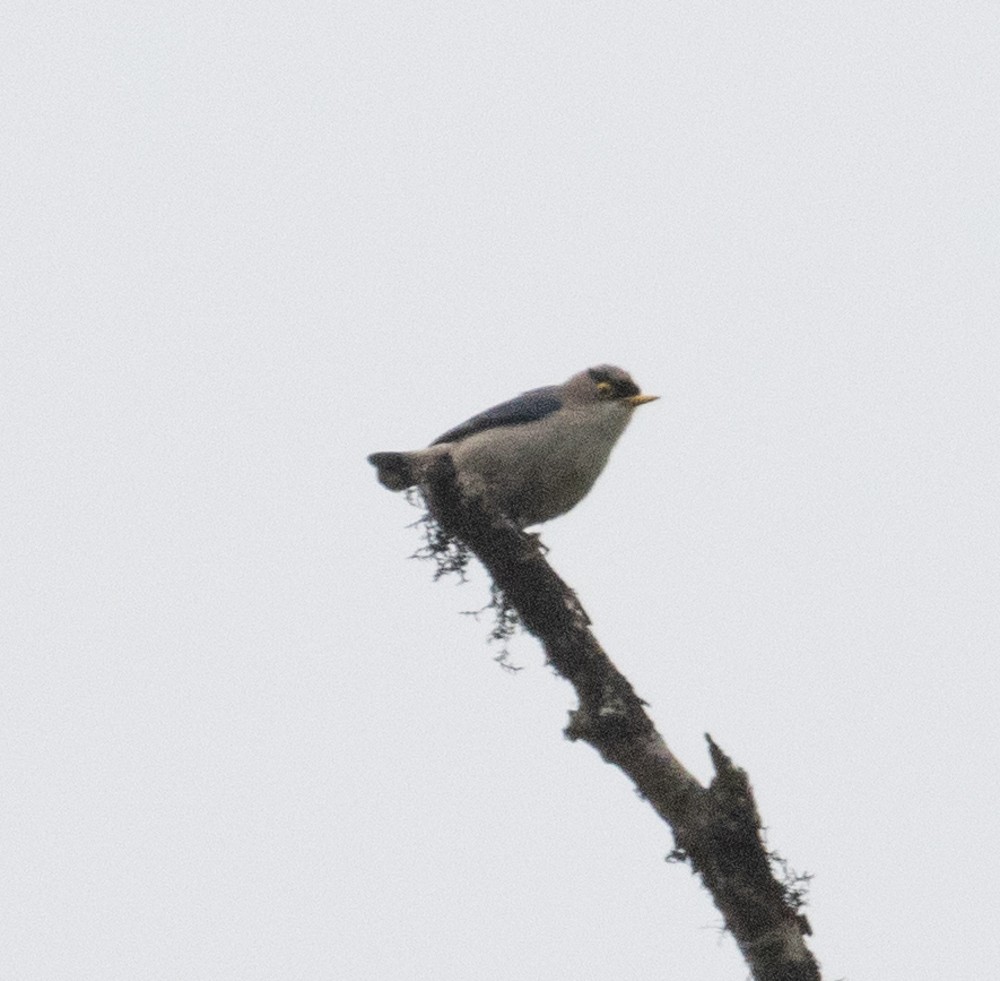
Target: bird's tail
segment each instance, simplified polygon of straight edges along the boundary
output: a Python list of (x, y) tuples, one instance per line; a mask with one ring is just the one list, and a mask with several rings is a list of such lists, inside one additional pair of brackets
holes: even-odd
[(368, 462), (376, 468), (378, 479), (383, 486), (394, 491), (400, 491), (412, 486), (416, 483), (414, 476), (409, 454), (401, 452), (380, 452), (371, 454), (367, 458)]

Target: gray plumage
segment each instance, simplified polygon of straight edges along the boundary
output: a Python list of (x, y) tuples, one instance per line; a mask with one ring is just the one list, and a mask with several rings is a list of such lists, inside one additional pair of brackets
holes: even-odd
[(603, 470), (612, 449), (626, 427), (635, 408), (658, 397), (644, 395), (626, 372), (614, 366), (602, 365), (579, 372), (562, 385), (532, 390), (483, 412), (443, 434), (426, 449), (407, 452), (372, 453), (367, 460), (376, 467), (381, 484), (394, 491), (420, 484), (425, 467), (441, 454), (450, 453), (464, 491), (484, 498), (523, 528), (563, 515), (583, 499)]

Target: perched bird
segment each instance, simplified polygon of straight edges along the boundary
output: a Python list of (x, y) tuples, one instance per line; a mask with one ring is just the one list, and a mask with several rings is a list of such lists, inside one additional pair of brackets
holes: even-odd
[(563, 384), (534, 389), (484, 411), (440, 436), (428, 448), (409, 452), (379, 452), (366, 458), (377, 469), (379, 482), (395, 492), (420, 484), (428, 464), (443, 454), (450, 454), (464, 492), (485, 498), (522, 528), (552, 519), (569, 511), (584, 498), (602, 471), (612, 449), (626, 427), (636, 407), (659, 397), (642, 394), (627, 372), (611, 365), (602, 365), (579, 372)]

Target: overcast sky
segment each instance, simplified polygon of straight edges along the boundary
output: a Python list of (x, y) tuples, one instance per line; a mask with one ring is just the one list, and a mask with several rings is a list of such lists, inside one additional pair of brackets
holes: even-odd
[(429, 565), (412, 561), (417, 511), (376, 484), (366, 453), (418, 447), (485, 406), (604, 361), (621, 365), (661, 400), (639, 410), (589, 499), (542, 531), (553, 567), (579, 592), (601, 641), (647, 702), (664, 738), (690, 769), (707, 780), (706, 731), (749, 772), (773, 847), (813, 880), (808, 912), (825, 978), (987, 978), (998, 963), (1000, 471), (1000, 6), (991, 2), (504, 3), (93, 3), (11, 7), (0, 35), (3, 92), (0, 477), (0, 978), (120, 981), (665, 978), (740, 981), (746, 971), (712, 904), (686, 867), (663, 863), (673, 839), (620, 773), (560, 734), (575, 700), (528, 637), (513, 642), (514, 675), (494, 664), (488, 622), (460, 615), (487, 602), (486, 580), (433, 584)]

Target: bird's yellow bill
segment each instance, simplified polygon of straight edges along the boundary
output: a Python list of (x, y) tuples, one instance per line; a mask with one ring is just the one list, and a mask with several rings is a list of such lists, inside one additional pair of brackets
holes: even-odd
[(631, 406), (635, 407), (656, 400), (661, 397), (654, 395), (640, 394), (629, 397), (627, 401)]

